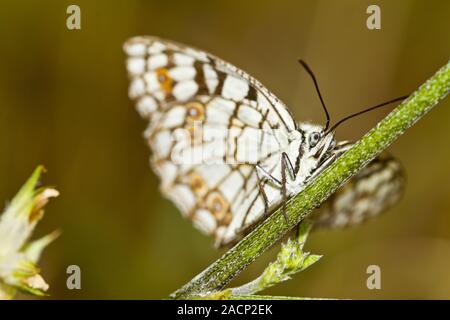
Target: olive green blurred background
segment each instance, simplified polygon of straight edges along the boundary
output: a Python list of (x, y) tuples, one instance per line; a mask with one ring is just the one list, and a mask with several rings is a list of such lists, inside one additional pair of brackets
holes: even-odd
[[(58, 228), (63, 231), (62, 236), (46, 250), (41, 263), (43, 274), (50, 284), (50, 299), (164, 298), (214, 261), (222, 253), (213, 249), (211, 240), (201, 234), (182, 218), (173, 205), (159, 194), (157, 180), (148, 165), (149, 151), (142, 137), (146, 123), (139, 118), (127, 96), (127, 81), (121, 44), (130, 36), (148, 34), (168, 38), (210, 51), (247, 71), (265, 84), (289, 106), (298, 121), (310, 120), (323, 124), (324, 116), (311, 82), (296, 61), (299, 56), (308, 62), (316, 74), (333, 120), (412, 91), (448, 60), (450, 51), (450, 1), (260, 1), (1, 1), (0, 10), (0, 200), (10, 200), (37, 164), (44, 164), (48, 170), (43, 182), (57, 186), (62, 195), (48, 206), (45, 218), (37, 227), (36, 237)], [(311, 236), (307, 250), (325, 255), (321, 261), (289, 282), (265, 293), (317, 297), (355, 298), (450, 298), (450, 149), (449, 145), (450, 103), (448, 98), (389, 148), (403, 163), (408, 175), (407, 190), (400, 204), (384, 215), (358, 228), (316, 233)], [(389, 111), (389, 107), (357, 118), (338, 129), (338, 139), (358, 139)], [(380, 265), (382, 273), (382, 290), (369, 291), (366, 287), (366, 267), (372, 264)], [(66, 290), (66, 267), (71, 264), (80, 265), (82, 272), (82, 290)], [(371, 4), (381, 5), (382, 29), (373, 31), (366, 29), (366, 7)], [(66, 7), (75, 3), (81, 7), (81, 30), (69, 31), (66, 27)], [(277, 251), (272, 249), (243, 273), (234, 284), (254, 278)]]

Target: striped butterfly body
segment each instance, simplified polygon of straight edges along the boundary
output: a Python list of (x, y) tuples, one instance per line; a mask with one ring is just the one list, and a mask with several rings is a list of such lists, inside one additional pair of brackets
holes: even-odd
[[(145, 136), (152, 151), (151, 160), (152, 167), (161, 180), (160, 191), (174, 202), (184, 216), (193, 221), (194, 225), (204, 232), (214, 236), (216, 246), (222, 246), (237, 241), (255, 225), (291, 197), (301, 191), (309, 181), (326, 168), (350, 146), (350, 142), (336, 142), (333, 132), (325, 132), (323, 127), (307, 123), (296, 123), (285, 105), (259, 82), (240, 69), (208, 53), (173, 42), (154, 37), (134, 37), (125, 43), (124, 48), (127, 55), (127, 69), (130, 79), (129, 96), (134, 101), (138, 111), (149, 123)], [(341, 227), (358, 223), (370, 216), (376, 215), (397, 201), (403, 186), (403, 175), (399, 163), (387, 154), (375, 160), (339, 190), (318, 210), (312, 214), (317, 227)]]

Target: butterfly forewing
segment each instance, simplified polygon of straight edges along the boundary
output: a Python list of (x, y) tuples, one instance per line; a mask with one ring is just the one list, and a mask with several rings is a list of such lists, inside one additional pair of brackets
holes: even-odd
[[(280, 151), (287, 145), (286, 137), (295, 127), (295, 122), (284, 104), (257, 81), (241, 70), (224, 61), (202, 51), (154, 37), (137, 37), (129, 40), (124, 47), (128, 56), (127, 69), (131, 82), (128, 95), (133, 99), (140, 114), (150, 122), (145, 134), (152, 151), (151, 164), (156, 173), (161, 177), (161, 191), (174, 202), (183, 214), (193, 221), (196, 226), (206, 233), (214, 235), (218, 245), (231, 241), (236, 237), (238, 232), (259, 219), (264, 212), (265, 200), (258, 187), (258, 178), (255, 171), (255, 165), (264, 161), (275, 168), (279, 161)], [(267, 183), (267, 194), (272, 202), (279, 202), (281, 196)]]

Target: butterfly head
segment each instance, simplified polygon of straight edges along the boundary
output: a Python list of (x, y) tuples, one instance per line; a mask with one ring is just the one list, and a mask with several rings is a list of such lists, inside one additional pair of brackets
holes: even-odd
[(336, 141), (335, 139), (334, 132), (325, 132), (324, 128), (321, 126), (308, 123), (303, 123), (299, 125), (299, 129), (303, 132), (304, 141), (303, 146), (303, 153), (306, 159), (309, 159), (310, 164), (314, 167), (318, 167), (322, 164), (331, 156), (336, 145)]

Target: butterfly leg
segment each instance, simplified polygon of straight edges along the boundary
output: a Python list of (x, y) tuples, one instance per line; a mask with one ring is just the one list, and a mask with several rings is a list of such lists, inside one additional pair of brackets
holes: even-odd
[[(232, 242), (226, 243), (220, 243), (220, 246), (227, 245), (233, 243), (238, 239), (252, 230), (264, 220), (265, 220), (270, 213), (269, 210), (269, 200), (265, 191), (264, 187), (266, 183), (270, 183), (277, 188), (284, 189), (284, 194), (283, 203), (285, 204), (287, 200), (286, 179), (286, 171), (288, 171), (291, 177), (295, 180), (295, 171), (289, 158), (287, 154), (283, 152), (282, 157), (282, 161), (281, 165), (283, 169), (284, 183), (273, 176), (266, 170), (258, 164), (255, 165), (255, 174), (256, 174), (259, 191), (263, 198), (264, 204), (264, 214), (262, 215), (256, 220), (247, 225), (245, 222), (246, 217), (244, 217), (244, 222), (241, 228), (236, 229), (236, 234), (239, 235)], [(283, 214), (286, 222), (288, 222), (288, 218), (286, 214), (286, 210), (284, 208)]]
[(275, 185), (276, 187), (280, 188), (282, 184), (278, 179), (273, 176), (263, 168), (261, 166), (257, 165), (256, 166), (257, 172), (259, 169), (259, 175), (260, 173), (261, 177), (265, 182), (265, 180), (269, 181)]
[(350, 149), (353, 144), (353, 142), (349, 141), (340, 141), (342, 142), (338, 142), (336, 146), (332, 155), (320, 165), (319, 169), (315, 171), (313, 175), (311, 175), (306, 182), (306, 183), (312, 180), (317, 177), (320, 173), (331, 165), (338, 158), (349, 149)]
[(285, 152), (282, 153), (281, 162), (281, 173), (282, 181), (281, 185), (282, 201), (283, 202), (282, 207), (282, 212), (285, 219), (286, 223), (288, 223), (288, 217), (286, 212), (287, 194), (286, 186), (287, 182), (286, 171), (289, 171), (291, 178), (295, 179), (295, 172), (291, 162), (288, 156)]
[(259, 190), (262, 196), (263, 196), (264, 204), (264, 216), (262, 217), (266, 218), (268, 215), (268, 209), (269, 205), (267, 196), (265, 191), (264, 190), (264, 183), (263, 178), (260, 177), (260, 173), (259, 173), (262, 168), (257, 165), (255, 170), (258, 183)]
[(264, 183), (267, 181), (271, 182), (274, 185), (279, 188), (282, 188), (282, 182), (281, 182), (276, 178), (272, 176), (272, 175), (259, 165), (256, 165), (256, 174), (258, 181), (258, 186), (261, 194), (262, 194), (264, 201), (264, 214), (263, 219), (267, 218), (269, 214), (268, 210), (269, 208), (269, 203), (266, 192), (265, 193), (264, 187)]
[(240, 228), (236, 230), (237, 235), (244, 232), (246, 233), (248, 232), (258, 225), (261, 221), (265, 220), (270, 213), (268, 209), (269, 209), (269, 201), (266, 193), (264, 189), (264, 183), (268, 182), (272, 183), (275, 187), (281, 188), (281, 183), (278, 179), (274, 177), (262, 167), (258, 163), (255, 167), (255, 171), (258, 182), (259, 191), (263, 198), (264, 204), (264, 214), (260, 216), (257, 220), (253, 222), (249, 225), (245, 224)]
[(314, 172), (306, 181), (306, 183), (307, 183), (315, 178), (336, 160), (338, 156), (336, 154), (332, 154), (327, 160), (323, 162), (319, 169)]

